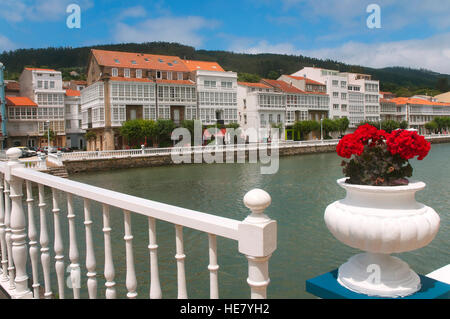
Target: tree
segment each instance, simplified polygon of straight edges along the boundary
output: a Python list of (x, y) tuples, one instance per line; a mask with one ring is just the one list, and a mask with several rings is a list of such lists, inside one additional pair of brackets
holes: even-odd
[(430, 134), (435, 133), (437, 131), (438, 127), (437, 123), (434, 121), (430, 121), (432, 122), (429, 122), (425, 124), (425, 128), (429, 131)]
[(436, 89), (439, 90), (441, 92), (448, 92), (450, 89), (449, 79), (447, 78), (440, 78), (437, 80)]
[(300, 134), (300, 140), (304, 140), (309, 133), (320, 130), (320, 124), (316, 121), (312, 120), (308, 120), (306, 121), (298, 121), (294, 123), (293, 127), (294, 131), (297, 134), (295, 135)]
[[(51, 129), (50, 130), (44, 133), (42, 137), (45, 139), (48, 139), (50, 134), (50, 142), (51, 142), (55, 141), (57, 136), (55, 132)], [(48, 146), (50, 146), (50, 144), (51, 143), (47, 142)]]
[(386, 132), (390, 133), (395, 130), (400, 128), (400, 123), (394, 120), (386, 120), (381, 122), (381, 129), (385, 130)]
[(89, 141), (96, 138), (96, 134), (92, 131), (88, 131), (85, 135), (85, 139)]
[(344, 117), (336, 120), (338, 129), (338, 132), (341, 134), (339, 135), (343, 135), (348, 128), (350, 124), (350, 122), (347, 117)]
[(401, 121), (399, 125), (400, 129), (407, 129), (409, 125), (410, 124), (406, 121)]
[(338, 122), (335, 120), (329, 119), (327, 118), (322, 120), (322, 127), (324, 135), (324, 139), (327, 139), (332, 137), (328, 134), (330, 133), (335, 132), (339, 130)]
[(143, 136), (145, 139), (145, 143), (147, 146), (149, 138), (152, 142), (154, 141), (157, 135), (157, 126), (155, 121), (151, 120), (142, 120), (141, 124), (142, 126), (142, 132)]
[(238, 73), (238, 81), (241, 82), (247, 82), (256, 83), (260, 81), (261, 79), (261, 77), (260, 76), (256, 74), (244, 73)]
[(171, 120), (158, 119), (156, 123), (156, 131), (157, 141), (160, 147), (167, 147), (172, 145), (171, 136), (172, 132), (175, 128), (175, 123)]
[(145, 137), (143, 129), (143, 120), (139, 119), (134, 119), (136, 120), (130, 120), (123, 123), (121, 128), (120, 129), (120, 135), (121, 135), (126, 139), (129, 146), (136, 146), (142, 144), (143, 141)]

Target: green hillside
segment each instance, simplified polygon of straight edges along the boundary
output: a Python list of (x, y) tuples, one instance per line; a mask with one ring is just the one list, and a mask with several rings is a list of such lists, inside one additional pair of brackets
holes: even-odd
[(302, 56), (274, 54), (247, 54), (222, 51), (197, 50), (192, 47), (176, 43), (156, 42), (138, 44), (134, 43), (105, 45), (74, 48), (70, 47), (31, 49), (20, 49), (0, 54), (0, 61), (6, 65), (6, 79), (17, 79), (25, 66), (54, 68), (62, 71), (64, 79), (68, 80), (75, 77), (70, 76), (70, 71), (77, 71), (80, 75), (79, 80), (84, 78), (89, 53), (92, 48), (179, 56), (181, 58), (212, 61), (217, 61), (224, 69), (238, 72), (240, 80), (249, 81), (258, 81), (260, 77), (271, 78), (276, 78), (281, 74), (291, 74), (306, 66), (313, 66), (338, 70), (344, 72), (354, 72), (370, 74), (376, 79), (381, 81), (381, 90), (390, 91), (405, 96), (416, 94), (429, 94), (433, 95), (450, 90), (450, 75), (436, 73), (431, 71), (397, 67), (378, 69), (346, 64), (330, 60), (323, 60)]

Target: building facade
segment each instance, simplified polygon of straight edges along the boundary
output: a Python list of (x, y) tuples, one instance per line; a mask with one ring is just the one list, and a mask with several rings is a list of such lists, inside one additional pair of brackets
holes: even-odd
[(122, 149), (126, 144), (120, 134), (120, 128), (125, 121), (136, 119), (156, 120), (160, 119), (171, 120), (177, 125), (181, 124), (183, 120), (201, 120), (204, 125), (215, 124), (220, 121), (225, 124), (237, 121), (236, 86), (237, 73), (231, 72), (226, 72), (215, 62), (184, 60), (174, 56), (169, 56), (124, 52), (97, 50), (92, 50), (88, 66), (87, 87), (81, 91), (82, 128), (96, 134), (87, 143), (87, 150), (99, 150)]
[(286, 129), (293, 125), (296, 121), (315, 120), (319, 121), (328, 117), (328, 112), (329, 98), (325, 91), (325, 86), (320, 83), (303, 78), (287, 76), (283, 75), (277, 80), (264, 79), (257, 83), (238, 82), (238, 109), (240, 126), (246, 130), (253, 127), (259, 134), (257, 138), (250, 137), (249, 142), (264, 142), (271, 138), (269, 131), (274, 127), (279, 127), (282, 133), (280, 137), (281, 140), (292, 139), (292, 135)]
[(48, 145), (48, 134), (49, 130), (54, 131), (54, 138), (50, 145), (57, 146), (66, 146), (65, 131), (64, 107), (65, 91), (62, 86), (62, 79), (61, 72), (50, 69), (25, 68), (21, 75), (19, 80), (20, 88), (19, 96), (8, 96), (7, 110), (8, 122), (7, 126), (8, 136), (8, 147), (22, 145), (30, 147), (42, 147)]
[(370, 75), (353, 73), (345, 73), (334, 70), (329, 70), (320, 68), (306, 67), (292, 75), (308, 78), (323, 83), (326, 87), (330, 99), (329, 106), (329, 117), (333, 119), (345, 117), (349, 119), (351, 128), (355, 128), (360, 122), (367, 121), (380, 121), (379, 81), (373, 80)]
[(82, 150), (86, 147), (85, 136), (86, 131), (82, 127), (81, 97), (81, 92), (77, 90), (67, 89), (65, 91), (65, 124), (66, 142), (66, 146), (78, 150)]

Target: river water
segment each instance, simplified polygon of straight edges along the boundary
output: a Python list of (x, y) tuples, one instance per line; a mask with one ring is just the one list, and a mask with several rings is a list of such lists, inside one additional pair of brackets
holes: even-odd
[[(118, 170), (74, 175), (70, 179), (144, 198), (234, 219), (243, 220), (249, 213), (242, 200), (245, 193), (254, 188), (264, 189), (272, 196), (272, 203), (265, 213), (278, 222), (278, 247), (270, 260), (269, 268), (271, 281), (268, 290), (268, 298), (315, 298), (305, 291), (305, 280), (335, 269), (358, 251), (348, 247), (336, 240), (327, 230), (323, 217), (326, 206), (336, 200), (343, 198), (346, 193), (335, 182), (342, 174), (340, 165), (341, 159), (334, 153), (295, 156), (281, 158), (279, 172), (273, 175), (260, 175), (260, 164), (204, 164)], [(425, 182), (428, 187), (416, 195), (419, 201), (434, 208), (441, 217), (440, 231), (432, 243), (423, 249), (398, 255), (418, 273), (425, 274), (450, 263), (450, 217), (449, 213), (450, 201), (450, 144), (435, 144), (425, 161), (413, 160), (414, 178)], [(250, 294), (246, 281), (247, 273), (247, 259), (238, 252), (237, 242), (218, 237), (219, 292), (220, 298), (249, 298)], [(184, 228), (185, 262), (188, 294), (189, 298), (209, 298), (208, 239), (207, 234)], [(157, 232), (160, 278), (164, 298), (177, 298), (174, 225), (157, 221)], [(148, 298), (149, 288), (148, 226), (146, 218), (132, 214), (133, 240), (138, 286), (138, 298)], [(121, 211), (112, 209), (111, 215), (113, 250), (118, 297), (125, 298), (125, 250), (123, 216)], [(102, 216), (100, 204), (92, 203), (94, 241), (97, 259), (98, 297), (104, 297)], [(78, 243), (82, 273), (83, 296), (87, 298), (86, 289), (85, 250), (82, 201), (76, 198)], [(65, 201), (61, 198), (63, 229), (68, 230), (64, 205)], [(69, 264), (67, 234), (65, 230), (65, 263)], [(71, 289), (66, 289), (66, 297), (72, 297)], [(56, 291), (56, 276), (52, 285)]]

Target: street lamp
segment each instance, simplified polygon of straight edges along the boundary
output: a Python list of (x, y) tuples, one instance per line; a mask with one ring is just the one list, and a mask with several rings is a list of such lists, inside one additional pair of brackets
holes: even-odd
[(323, 126), (322, 121), (323, 123), (323, 118), (322, 116), (320, 120), (321, 130), (321, 141), (323, 141)]
[(48, 135), (48, 144), (47, 142), (48, 146), (48, 151), (50, 154), (50, 120), (47, 120), (46, 123), (47, 123)]

